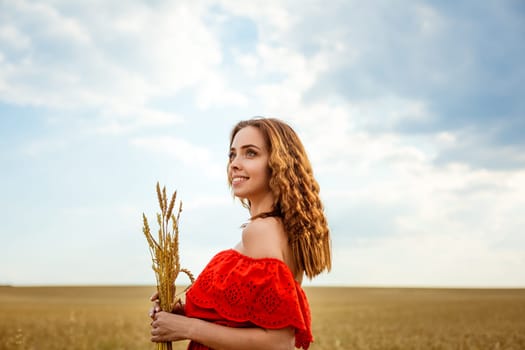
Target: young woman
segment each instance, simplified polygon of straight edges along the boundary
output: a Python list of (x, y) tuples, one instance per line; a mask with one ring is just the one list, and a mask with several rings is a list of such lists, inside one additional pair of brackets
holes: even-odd
[[(312, 341), (310, 312), (307, 299), (301, 287), (303, 275), (312, 278), (331, 267), (331, 252), (329, 231), (319, 196), (319, 186), (314, 178), (311, 166), (301, 141), (291, 127), (278, 119), (256, 118), (239, 122), (231, 132), (228, 171), (228, 180), (234, 195), (248, 208), (251, 216), (250, 220), (243, 228), (241, 241), (233, 248), (219, 253), (210, 261), (186, 295), (186, 304), (172, 313), (160, 312), (157, 301), (150, 314), (153, 319), (151, 333), (153, 342), (172, 341), (191, 339), (188, 349), (252, 349), (307, 349)], [(151, 301), (158, 298), (155, 293)]]

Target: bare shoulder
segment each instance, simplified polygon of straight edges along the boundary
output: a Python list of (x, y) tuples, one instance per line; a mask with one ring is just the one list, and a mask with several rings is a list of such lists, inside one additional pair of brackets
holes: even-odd
[(262, 258), (269, 257), (284, 260), (285, 256), (284, 252), (287, 246), (287, 240), (283, 225), (280, 219), (272, 217), (260, 218), (251, 222), (244, 228), (242, 236), (242, 253), (253, 258)]

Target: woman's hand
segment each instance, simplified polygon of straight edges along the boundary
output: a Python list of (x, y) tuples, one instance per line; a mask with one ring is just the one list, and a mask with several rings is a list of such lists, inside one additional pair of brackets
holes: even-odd
[(160, 301), (158, 297), (158, 292), (156, 292), (150, 297), (150, 301), (151, 301), (154, 303), (152, 307), (149, 312), (149, 316), (153, 319), (155, 314), (156, 313), (161, 311), (160, 305)]
[(151, 333), (151, 342), (158, 342), (177, 341), (187, 339), (188, 337), (191, 319), (184, 316), (160, 311), (154, 313), (153, 317)]
[[(150, 301), (154, 303), (152, 307), (149, 312), (149, 316), (153, 319), (155, 314), (156, 313), (161, 311), (160, 302), (160, 300), (158, 296), (158, 292), (156, 292), (150, 297)], [(170, 312), (177, 314), (183, 315), (185, 314), (184, 309), (184, 305), (180, 299), (179, 300), (175, 305), (172, 311)]]

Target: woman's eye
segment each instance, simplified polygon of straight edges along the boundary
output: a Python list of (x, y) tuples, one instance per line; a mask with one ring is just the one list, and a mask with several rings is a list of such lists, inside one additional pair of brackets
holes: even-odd
[(248, 157), (252, 157), (256, 156), (256, 152), (252, 150), (248, 150), (246, 153), (247, 158)]
[(231, 152), (230, 152), (228, 156), (228, 158), (231, 162), (235, 157), (235, 153)]

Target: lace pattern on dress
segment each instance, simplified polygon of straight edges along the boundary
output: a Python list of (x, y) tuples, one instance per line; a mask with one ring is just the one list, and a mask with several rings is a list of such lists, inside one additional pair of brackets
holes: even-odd
[(255, 259), (244, 255), (235, 250), (231, 249), (219, 253), (212, 259), (187, 293), (186, 300), (186, 314), (191, 317), (209, 317), (215, 312), (218, 318), (242, 324), (250, 323), (256, 326), (269, 329), (291, 327), (295, 328), (296, 347), (307, 349), (313, 340), (310, 329), (311, 317), (306, 295), (298, 283), (294, 280), (291, 272), (285, 263), (280, 260), (272, 258)]

